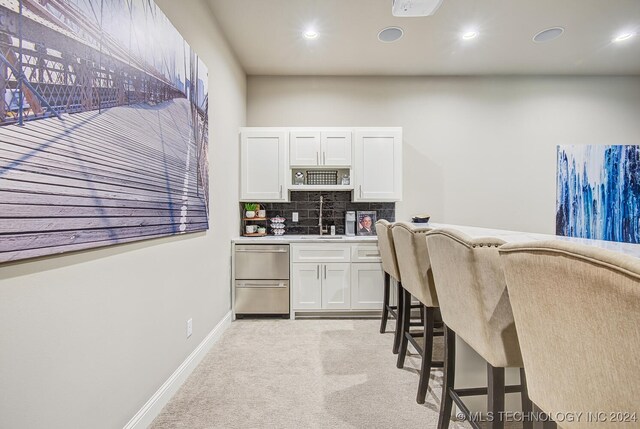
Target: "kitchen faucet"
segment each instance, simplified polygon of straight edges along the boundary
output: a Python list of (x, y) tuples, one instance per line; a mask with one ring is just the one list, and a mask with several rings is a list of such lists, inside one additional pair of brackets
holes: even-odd
[(323, 234), (328, 232), (328, 228), (323, 226), (323, 197), (321, 194), (320, 198), (319, 217), (318, 227), (319, 225), (319, 235), (322, 236)]

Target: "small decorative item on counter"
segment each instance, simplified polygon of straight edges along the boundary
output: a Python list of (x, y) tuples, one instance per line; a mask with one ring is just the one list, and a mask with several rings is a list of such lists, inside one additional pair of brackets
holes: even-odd
[(421, 214), (413, 217), (412, 220), (413, 223), (428, 223), (430, 219), (430, 215), (426, 214)]
[(280, 216), (277, 216), (270, 219), (271, 221), (271, 225), (273, 235), (279, 236), (284, 234), (285, 232), (285, 225), (284, 223), (286, 219), (285, 218)]
[(294, 177), (294, 185), (304, 185), (304, 173), (300, 171), (297, 171)]
[(262, 226), (259, 226), (257, 229), (257, 233), (262, 234), (266, 234), (266, 227)]
[(246, 225), (245, 228), (247, 234), (251, 234), (256, 233), (257, 229), (258, 229), (257, 225)]
[(374, 226), (377, 219), (377, 215), (376, 211), (357, 211), (357, 219), (358, 223), (357, 230), (357, 236), (365, 236), (376, 235), (376, 231)]
[(253, 218), (257, 215), (255, 211), (259, 208), (259, 205), (255, 203), (245, 203), (244, 205), (245, 213), (245, 217), (248, 218)]
[(349, 185), (350, 183), (350, 175), (345, 173), (342, 177), (341, 182), (342, 185)]
[(266, 218), (266, 210), (261, 208), (260, 208), (257, 213), (257, 216), (260, 218)]

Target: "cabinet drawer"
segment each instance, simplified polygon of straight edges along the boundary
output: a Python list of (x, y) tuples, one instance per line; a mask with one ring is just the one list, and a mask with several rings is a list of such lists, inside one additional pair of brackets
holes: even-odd
[(349, 244), (333, 244), (316, 243), (312, 244), (291, 244), (291, 260), (293, 263), (302, 262), (350, 262), (350, 258), (351, 248)]
[(353, 244), (351, 250), (351, 262), (381, 262), (381, 258), (377, 244)]
[(289, 282), (285, 280), (273, 280), (269, 281), (259, 280), (254, 281), (250, 280), (241, 280), (236, 281), (235, 292), (235, 312), (239, 314), (289, 314)]

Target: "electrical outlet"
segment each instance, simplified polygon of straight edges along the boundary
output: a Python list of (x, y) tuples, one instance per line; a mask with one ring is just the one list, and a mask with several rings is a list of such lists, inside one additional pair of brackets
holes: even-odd
[(191, 318), (186, 321), (186, 334), (187, 338), (191, 337), (191, 336), (193, 332), (193, 327), (192, 318)]
[(298, 212), (293, 212), (292, 215), (292, 222), (298, 222), (299, 220), (298, 216)]

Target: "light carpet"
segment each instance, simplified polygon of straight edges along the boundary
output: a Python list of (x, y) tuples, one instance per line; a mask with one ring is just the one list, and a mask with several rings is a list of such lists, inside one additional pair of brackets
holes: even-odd
[[(424, 406), (415, 402), (420, 361), (417, 355), (408, 356), (404, 369), (396, 369), (396, 355), (392, 354), (393, 322), (389, 322), (389, 333), (379, 334), (379, 320), (283, 320), (258, 319), (237, 321), (232, 324), (151, 425), (151, 429), (248, 428), (436, 428), (442, 378), (442, 370), (432, 370), (430, 387)], [(451, 421), (450, 429), (470, 428), (468, 424)], [(442, 358), (438, 352), (434, 358)]]

